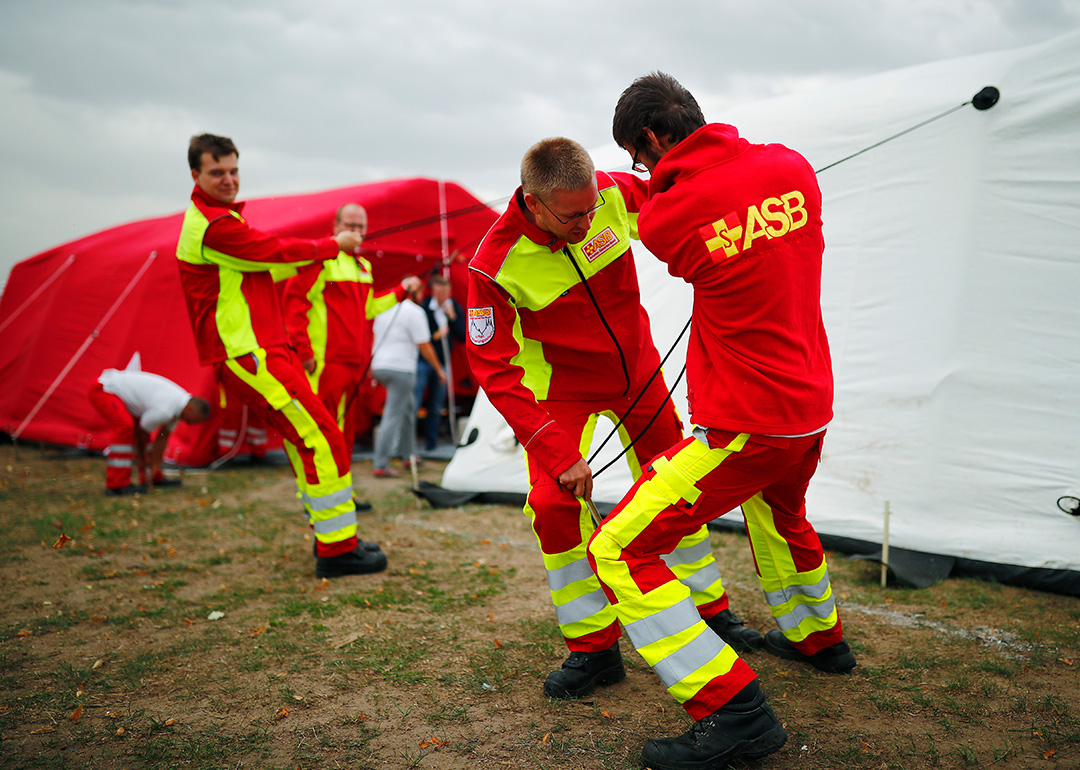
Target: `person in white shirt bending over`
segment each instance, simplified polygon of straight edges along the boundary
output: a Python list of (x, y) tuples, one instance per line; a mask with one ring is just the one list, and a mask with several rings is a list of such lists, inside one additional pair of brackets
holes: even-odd
[[(149, 372), (105, 369), (91, 388), (90, 401), (105, 419), (112, 432), (107, 450), (106, 494), (115, 496), (146, 492), (148, 480), (152, 486), (178, 486), (180, 479), (166, 479), (161, 469), (161, 461), (170, 435), (179, 420), (197, 425), (210, 417), (210, 404), (204, 399), (192, 396), (171, 380)], [(137, 487), (131, 483), (133, 461), (138, 468), (140, 483)]]

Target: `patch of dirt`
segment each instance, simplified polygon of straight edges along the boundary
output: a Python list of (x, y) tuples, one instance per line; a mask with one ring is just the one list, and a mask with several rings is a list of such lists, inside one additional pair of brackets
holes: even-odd
[[(103, 499), (99, 491), (105, 464), (98, 457), (50, 462), (42, 451), (0, 447), (0, 579), (6, 590), (0, 602), (0, 764), (6, 767), (457, 768), (637, 768), (644, 740), (687, 730), (690, 721), (624, 638), (627, 680), (572, 703), (549, 700), (541, 691), (543, 678), (564, 659), (537, 544), (524, 513), (504, 505), (434, 510), (408, 492), (409, 479), (373, 479), (368, 462), (353, 465), (358, 495), (376, 508), (360, 518), (360, 536), (381, 543), (391, 562), (386, 573), (321, 581), (313, 577), (312, 541), (287, 468), (253, 468), (187, 475), (184, 487), (132, 500)], [(785, 747), (753, 768), (1080, 768), (1080, 602), (1071, 598), (970, 581), (952, 581), (921, 591), (877, 587), (877, 566), (832, 554), (830, 567), (846, 634), (861, 663), (850, 676), (832, 676), (757, 652), (746, 656), (790, 735)], [(744, 540), (731, 532), (715, 532), (712, 541), (735, 612), (763, 631), (772, 627)], [(444, 464), (428, 462), (420, 477), (438, 484)], [(62, 531), (75, 540), (63, 550), (51, 547)]]

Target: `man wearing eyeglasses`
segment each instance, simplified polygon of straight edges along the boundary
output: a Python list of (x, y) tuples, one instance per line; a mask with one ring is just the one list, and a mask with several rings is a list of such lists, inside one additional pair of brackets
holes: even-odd
[[(355, 252), (341, 250), (336, 258), (303, 266), (285, 280), (282, 300), (290, 344), (299, 357), (313, 390), (336, 420), (345, 440), (346, 451), (351, 454), (355, 438), (355, 400), (364, 376), (369, 374), (372, 351), (372, 331), (370, 321), (402, 300), (421, 286), (419, 278), (413, 275), (405, 276), (396, 287), (377, 293), (373, 292), (373, 276), (371, 262)], [(359, 203), (346, 203), (338, 208), (334, 216), (333, 235), (348, 231), (363, 239), (368, 229), (368, 213)], [(358, 510), (370, 510), (370, 503), (357, 503)]]
[[(630, 239), (636, 237), (636, 215), (643, 197), (629, 175), (597, 172), (585, 148), (567, 138), (543, 139), (527, 151), (521, 163), (521, 183), (507, 209), (485, 237), (470, 265), (467, 349), (471, 366), (490, 401), (506, 420), (525, 450), (530, 488), (525, 507), (540, 545), (557, 620), (571, 655), (547, 677), (543, 691), (552, 698), (585, 696), (597, 684), (613, 684), (625, 676), (618, 643), (621, 632), (616, 617), (588, 562), (585, 545), (594, 527), (587, 502), (592, 496), (592, 470), (586, 460), (599, 414), (621, 422), (620, 439), (626, 444), (637, 438), (626, 458), (635, 478), (652, 457), (683, 437), (681, 423), (668, 397), (647, 315), (641, 304)], [(733, 645), (746, 652), (764, 641), (732, 613), (709, 545), (707, 529), (702, 524), (666, 556), (704, 618)]]
[(760, 584), (778, 627), (765, 635), (765, 651), (832, 673), (845, 673), (857, 662), (844, 637), (820, 540), (806, 517), (805, 493), (819, 461), (825, 429), (832, 417), (833, 383), (829, 349), (820, 308), (822, 253), (821, 196), (813, 169), (801, 155), (781, 145), (750, 144), (730, 125), (707, 124), (694, 97), (671, 76), (657, 72), (634, 81), (620, 97), (613, 120), (614, 140), (651, 173), (638, 222), (642, 242), (678, 277), (693, 285), (692, 332), (687, 353), (688, 390), (694, 434), (661, 453), (596, 532), (588, 545), (590, 560), (632, 642), (676, 699), (696, 721), (687, 734), (645, 742), (643, 764), (658, 770), (725, 768), (732, 759), (757, 759), (778, 750), (786, 740), (785, 730), (767, 702), (754, 673), (733, 648), (708, 630), (662, 555), (701, 524), (741, 505)]

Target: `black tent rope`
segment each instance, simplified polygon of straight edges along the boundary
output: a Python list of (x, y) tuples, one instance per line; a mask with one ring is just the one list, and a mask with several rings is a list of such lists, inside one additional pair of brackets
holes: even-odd
[[(823, 172), (934, 122), (970, 105), (981, 111), (988, 109), (996, 104), (1000, 95), (996, 88), (988, 85), (971, 99), (905, 129), (821, 168), (815, 170), (816, 175)], [(484, 203), (475, 204), (450, 211), (411, 221), (369, 233), (367, 237), (372, 240), (378, 237), (395, 233), (495, 207), (510, 200), (510, 195)], [(646, 428), (627, 444), (619, 455), (593, 474), (594, 479), (624, 456), (661, 413), (674, 391), (674, 384), (647, 424)], [(642, 394), (638, 397), (588, 460), (590, 464), (618, 430), (637, 404)], [(678, 344), (690, 323), (689, 319), (686, 325), (662, 360), (660, 365), (648, 381), (649, 385), (660, 372), (664, 363)], [(685, 373), (685, 363), (675, 381), (677, 385)], [(628, 166), (619, 170), (629, 170)]]
[[(1000, 95), (995, 87), (989, 86), (983, 89), (971, 99), (877, 142), (821, 168), (815, 170), (815, 174), (819, 174), (827, 170), (949, 115), (969, 105), (973, 105), (980, 110), (986, 110), (995, 105)], [(685, 373), (686, 367), (684, 363), (675, 382), (642, 431), (629, 442), (618, 455), (593, 474), (594, 479), (623, 457), (644, 434), (663, 410), (667, 403), (671, 398), (675, 388)], [(591, 465), (601, 450), (616, 433), (637, 404), (641, 393), (593, 454), (588, 458), (587, 463)], [(649, 380), (649, 384), (661, 370), (664, 363), (678, 344), (690, 323), (689, 319), (686, 325), (662, 360), (660, 365)]]

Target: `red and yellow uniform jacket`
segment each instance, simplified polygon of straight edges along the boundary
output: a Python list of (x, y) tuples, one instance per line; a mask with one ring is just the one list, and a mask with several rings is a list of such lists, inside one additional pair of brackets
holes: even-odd
[(582, 457), (576, 444), (551, 418), (543, 401), (586, 402), (602, 412), (605, 402), (636, 393), (659, 366), (659, 356), (653, 343), (648, 316), (642, 306), (630, 240), (637, 237), (637, 212), (644, 197), (644, 186), (626, 175), (597, 172), (597, 182), (603, 201), (583, 242), (570, 245), (530, 223), (523, 213), (524, 203), (520, 187), (505, 212), (486, 235), (470, 264), (467, 352), (472, 370), (494, 407), (502, 414), (523, 446), (550, 474), (557, 477)]
[(833, 382), (829, 347), (819, 307), (823, 245), (820, 192), (813, 169), (801, 155), (781, 145), (750, 144), (729, 125), (711, 124), (700, 128), (661, 157), (649, 182), (649, 201), (642, 206), (639, 220), (641, 241), (667, 265), (670, 273), (694, 285), (693, 321), (687, 356), (688, 395), (692, 422), (702, 426), (752, 434), (801, 435), (823, 428), (832, 418)]
[(286, 344), (287, 340), (279, 301), (270, 270), (287, 263), (299, 263), (332, 258), (339, 252), (337, 242), (331, 237), (315, 240), (274, 236), (249, 227), (240, 216), (244, 204), (225, 204), (210, 198), (196, 185), (191, 197), (192, 203), (185, 216), (176, 251), (181, 278), (201, 364), (207, 365), (243, 355), (257, 349)]
[(372, 289), (372, 271), (370, 261), (340, 251), (336, 258), (302, 267), (286, 281), (283, 296), (286, 326), (290, 343), (303, 361), (312, 358), (321, 361), (356, 364), (361, 368), (368, 366), (372, 351), (372, 336), (370, 319), (393, 306), (406, 296), (401, 285), (376, 295)]

